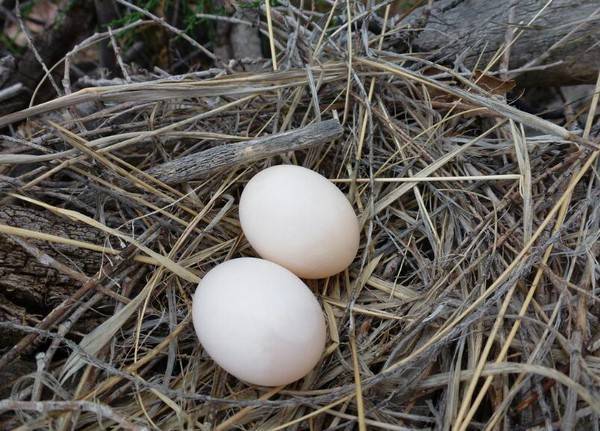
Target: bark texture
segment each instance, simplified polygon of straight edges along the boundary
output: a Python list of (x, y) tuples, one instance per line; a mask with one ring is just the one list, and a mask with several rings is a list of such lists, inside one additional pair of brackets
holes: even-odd
[[(485, 65), (506, 41), (507, 30), (511, 28), (517, 33), (524, 31), (510, 49), (510, 69), (517, 69), (536, 59), (540, 65), (562, 62), (558, 65), (543, 70), (528, 72), (517, 77), (521, 85), (537, 86), (594, 83), (600, 66), (600, 2), (596, 0), (554, 0), (544, 10), (547, 0), (442, 0), (434, 3), (426, 24), (413, 43), (419, 50), (439, 52), (439, 57), (445, 57), (451, 61), (464, 56), (464, 64), (472, 69), (476, 64)], [(413, 20), (419, 19), (419, 12), (412, 15)], [(540, 14), (531, 25), (526, 25), (538, 14)], [(511, 6), (514, 16), (510, 20)]]
[(343, 129), (338, 120), (327, 120), (322, 122), (312, 124), (302, 128), (239, 143), (223, 145), (177, 159), (149, 169), (147, 173), (168, 184), (175, 184), (207, 176), (225, 169), (263, 159), (272, 156), (290, 151), (300, 150), (309, 148), (332, 141), (342, 135)]
[[(5, 235), (0, 233), (0, 320), (21, 323), (27, 322), (31, 314), (43, 315), (66, 296), (78, 288), (77, 283), (54, 269), (44, 265)], [(47, 212), (23, 206), (10, 204), (0, 207), (0, 223), (99, 244), (102, 240), (97, 231), (80, 224), (72, 223)], [(61, 244), (51, 244), (46, 241), (26, 240), (57, 260), (90, 276), (97, 272), (101, 263), (101, 255), (95, 252)], [(0, 345), (9, 345), (22, 334), (3, 333), (0, 340)]]

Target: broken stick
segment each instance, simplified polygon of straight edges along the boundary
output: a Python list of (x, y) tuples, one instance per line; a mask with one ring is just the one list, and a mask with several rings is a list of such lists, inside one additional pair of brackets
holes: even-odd
[(179, 158), (154, 167), (145, 172), (150, 175), (167, 184), (176, 184), (204, 177), (225, 169), (259, 160), (287, 152), (306, 149), (329, 142), (341, 136), (343, 129), (338, 120), (332, 119), (313, 124), (297, 129), (273, 135), (258, 138), (245, 142), (221, 145), (204, 151)]

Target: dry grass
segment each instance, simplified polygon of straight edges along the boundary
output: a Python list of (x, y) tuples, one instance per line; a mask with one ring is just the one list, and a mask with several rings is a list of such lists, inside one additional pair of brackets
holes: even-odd
[[(17, 177), (8, 199), (37, 207), (97, 229), (101, 246), (28, 229), (0, 226), (2, 234), (64, 243), (105, 253), (107, 265), (94, 277), (79, 275), (77, 301), (67, 301), (51, 321), (20, 330), (45, 338), (37, 370), (14, 386), (12, 400), (0, 401), (1, 428), (97, 429), (114, 426), (132, 429), (292, 429), (493, 430), (561, 426), (565, 429), (598, 429), (600, 360), (591, 338), (598, 335), (598, 239), (600, 228), (600, 179), (598, 175), (598, 138), (592, 132), (600, 82), (587, 110), (576, 113), (585, 129), (567, 128), (511, 107), (502, 95), (489, 94), (468, 72), (459, 74), (418, 57), (389, 52), (387, 43), (403, 30), (381, 2), (377, 16), (352, 2), (336, 1), (337, 10), (311, 17), (298, 9), (262, 8), (273, 60), (261, 73), (235, 73), (221, 69), (175, 77), (131, 76), (133, 82), (66, 92), (51, 101), (0, 119), (2, 126), (26, 119), (10, 138), (19, 151), (0, 154), (0, 162), (14, 169), (24, 164), (34, 169)], [(265, 166), (281, 163), (303, 164), (333, 179), (355, 205), (363, 227), (359, 256), (347, 271), (329, 279), (308, 282), (324, 307), (329, 329), (327, 350), (315, 370), (301, 381), (283, 388), (260, 388), (243, 384), (216, 367), (199, 345), (190, 323), (191, 296), (201, 276), (224, 259), (255, 254), (243, 237), (237, 218), (237, 200), (246, 180)], [(320, 148), (290, 153), (182, 184), (166, 185), (143, 172), (174, 158), (211, 147), (297, 128), (330, 117), (344, 123), (344, 137)], [(88, 334), (75, 334), (70, 328), (87, 315), (100, 315), (103, 322)], [(376, 23), (384, 36), (366, 31), (368, 22)], [(112, 29), (113, 44), (121, 30)]]

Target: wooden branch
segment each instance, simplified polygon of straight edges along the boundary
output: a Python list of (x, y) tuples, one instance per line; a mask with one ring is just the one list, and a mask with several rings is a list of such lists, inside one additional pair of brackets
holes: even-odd
[[(459, 57), (467, 67), (473, 68), (478, 63), (478, 68), (483, 69), (505, 42), (507, 30), (512, 26), (516, 40), (510, 49), (509, 68), (513, 70), (524, 66), (535, 67), (559, 63), (551, 67), (517, 74), (519, 84), (528, 86), (560, 85), (593, 83), (600, 68), (600, 44), (598, 40), (598, 29), (600, 25), (600, 3), (596, 0), (553, 0), (528, 27), (527, 25), (544, 7), (549, 2), (538, 0), (494, 0), (471, 0), (467, 1), (441, 0), (435, 3), (426, 24), (413, 44), (421, 51), (436, 52), (438, 58), (454, 61)], [(509, 21), (509, 12), (514, 2), (514, 19)], [(420, 15), (417, 10), (412, 16), (415, 21)], [(498, 70), (500, 60), (493, 69)]]
[(228, 168), (252, 162), (287, 152), (306, 149), (329, 142), (341, 136), (343, 129), (338, 120), (327, 120), (322, 122), (312, 124), (302, 128), (239, 143), (223, 145), (177, 159), (149, 169), (146, 173), (168, 184), (176, 184), (210, 175)]
[[(4, 294), (0, 293), (0, 321), (21, 324), (25, 322), (30, 323), (27, 318), (30, 318), (31, 311), (17, 305), (9, 299)], [(18, 340), (22, 338), (24, 334), (22, 332), (11, 329), (2, 329), (0, 332), (0, 348), (14, 345)]]

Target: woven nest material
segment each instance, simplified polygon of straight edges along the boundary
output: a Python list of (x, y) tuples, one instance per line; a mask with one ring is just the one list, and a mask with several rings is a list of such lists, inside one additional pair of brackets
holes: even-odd
[[(2, 222), (2, 233), (67, 280), (50, 301), (54, 310), (34, 321), (0, 323), (26, 340), (4, 351), (0, 364), (42, 351), (41, 370), (19, 380), (2, 406), (4, 424), (14, 428), (27, 423), (43, 429), (65, 425), (88, 430), (118, 425), (123, 428), (206, 429), (440, 429), (453, 423), (457, 429), (494, 429), (495, 424), (530, 426), (559, 421), (564, 416), (590, 425), (600, 412), (598, 343), (588, 342), (598, 329), (597, 263), (600, 214), (598, 147), (587, 108), (579, 113), (580, 124), (570, 118), (551, 122), (514, 108), (502, 93), (481, 84), (469, 71), (459, 73), (416, 56), (391, 53), (367, 24), (382, 19), (366, 12), (350, 28), (334, 16), (325, 39), (299, 31), (284, 44), (289, 22), (275, 19), (272, 35), (281, 69), (239, 73), (226, 68), (178, 76), (135, 76), (132, 82), (84, 88), (0, 119), (13, 133), (3, 136), (3, 202), (86, 231), (86, 236), (69, 237), (70, 230), (37, 229), (19, 218)], [(317, 367), (301, 381), (281, 388), (249, 387), (218, 368), (201, 348), (191, 325), (191, 296), (199, 279), (214, 266), (230, 258), (256, 255), (241, 233), (236, 206), (245, 182), (264, 167), (284, 163), (304, 165), (335, 181), (357, 210), (362, 224), (360, 253), (347, 271), (328, 279), (308, 282), (323, 307), (328, 323), (327, 349)], [(77, 263), (84, 254), (97, 263), (91, 272)], [(47, 410), (31, 410), (32, 392)]]

